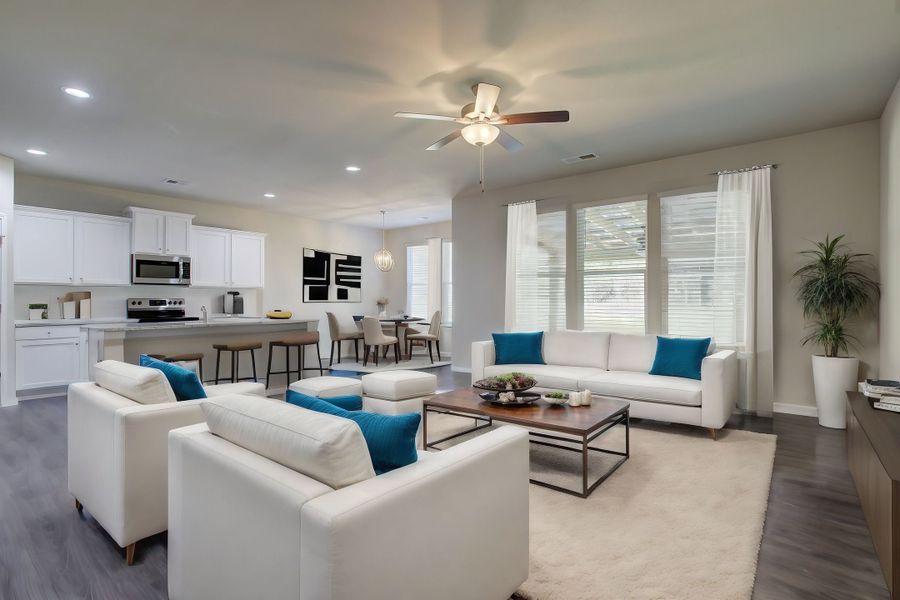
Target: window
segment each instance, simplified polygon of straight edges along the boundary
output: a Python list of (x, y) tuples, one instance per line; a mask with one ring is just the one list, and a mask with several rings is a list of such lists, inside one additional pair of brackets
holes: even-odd
[(565, 329), (566, 322), (566, 211), (557, 211), (537, 214), (537, 250), (533, 270), (529, 272), (518, 271), (516, 275), (516, 287), (523, 292), (517, 295), (516, 306), (516, 330), (546, 330)]
[(452, 241), (444, 240), (442, 244), (442, 320), (445, 324), (452, 324)]
[(583, 290), (583, 329), (596, 330), (643, 334), (645, 330), (645, 294), (647, 199), (579, 208), (576, 213), (577, 233), (577, 273)]
[(406, 312), (414, 316), (426, 316), (428, 305), (427, 299), (428, 285), (428, 247), (424, 245), (407, 245), (407, 289)]
[(669, 335), (682, 336), (714, 336), (718, 345), (733, 346), (743, 345), (743, 323), (745, 256), (742, 228), (737, 226), (739, 220), (723, 218), (720, 214), (717, 231), (717, 193), (707, 192), (665, 196), (660, 197), (661, 225), (661, 269), (663, 280), (663, 331)]

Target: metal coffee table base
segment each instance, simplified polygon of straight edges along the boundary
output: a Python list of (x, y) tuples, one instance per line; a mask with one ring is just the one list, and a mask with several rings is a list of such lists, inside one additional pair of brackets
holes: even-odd
[[(533, 484), (569, 494), (585, 499), (604, 481), (622, 465), (630, 457), (630, 420), (628, 410), (604, 424), (595, 431), (580, 437), (563, 437), (529, 430), (530, 443), (577, 453), (581, 453), (581, 474), (582, 484), (580, 490), (568, 488), (532, 478), (528, 480)], [(442, 450), (436, 446), (448, 441), (492, 426), (493, 421), (492, 417), (429, 407), (426, 405), (423, 416), (423, 443), (425, 449)], [(427, 432), (427, 414), (430, 412), (467, 418), (483, 423), (474, 427), (428, 443)], [(591, 442), (618, 425), (625, 425), (625, 448), (624, 452), (603, 449), (589, 446)], [(621, 457), (594, 481), (589, 484), (589, 457), (591, 451)]]

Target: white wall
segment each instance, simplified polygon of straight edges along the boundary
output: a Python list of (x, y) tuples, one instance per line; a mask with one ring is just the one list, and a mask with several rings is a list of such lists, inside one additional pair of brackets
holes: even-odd
[(13, 297), (12, 256), (14, 187), (14, 161), (7, 157), (0, 155), (0, 214), (4, 215), (6, 230), (6, 238), (2, 240), (0, 268), (0, 303), (2, 307), (0, 314), (0, 374), (0, 406), (12, 405), (16, 403), (15, 384), (15, 360), (14, 316), (12, 308), (14, 304)]
[(881, 376), (891, 378), (900, 378), (900, 271), (900, 239), (897, 234), (900, 229), (900, 82), (898, 82), (881, 118), (881, 279), (882, 289), (880, 335), (880, 352)]
[[(843, 233), (856, 251), (879, 254), (879, 121), (870, 121), (836, 128), (564, 178), (496, 190), (453, 199), (455, 311), (454, 328), (454, 366), (469, 368), (471, 341), (489, 338), (490, 332), (502, 330), (504, 323), (504, 295), (506, 210), (503, 203), (548, 197), (561, 204), (608, 200), (706, 185), (715, 186), (714, 171), (775, 162), (781, 165), (772, 176), (773, 211), (775, 346), (775, 402), (813, 406), (810, 355), (818, 350), (800, 345), (805, 328), (791, 275), (801, 262), (798, 252), (826, 235)], [(858, 328), (863, 348), (858, 352), (867, 373), (877, 373), (878, 357), (877, 321), (873, 317)]]
[[(244, 290), (248, 313), (280, 308), (292, 311), (299, 318), (319, 318), (323, 354), (328, 355), (329, 341), (325, 311), (332, 311), (348, 321), (353, 314), (369, 314), (376, 310), (375, 299), (387, 293), (387, 277), (375, 268), (372, 257), (381, 244), (381, 230), (302, 218), (210, 202), (198, 201), (91, 185), (58, 179), (18, 174), (15, 183), (15, 203), (120, 216), (126, 206), (137, 206), (195, 214), (194, 224), (266, 233), (266, 266), (264, 291)], [(301, 279), (302, 251), (304, 247), (361, 255), (363, 259), (363, 301), (359, 303), (303, 303)], [(225, 290), (160, 286), (135, 286), (119, 288), (90, 287), (94, 298), (94, 316), (124, 316), (124, 298), (131, 296), (183, 296), (189, 300), (189, 313), (199, 314), (200, 303), (212, 308), (211, 312), (221, 312), (219, 297)], [(52, 310), (57, 310), (56, 297), (73, 287), (16, 285), (16, 318), (27, 318), (25, 308), (28, 302), (49, 302)]]

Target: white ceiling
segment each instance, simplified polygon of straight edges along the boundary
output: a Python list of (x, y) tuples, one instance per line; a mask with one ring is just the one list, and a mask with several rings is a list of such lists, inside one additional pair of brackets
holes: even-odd
[[(509, 130), (527, 146), (512, 156), (495, 144), (486, 150), (487, 186), (498, 187), (758, 140), (878, 117), (900, 73), (900, 8), (895, 0), (686, 0), (608, 1), (436, 0), (386, 1), (296, 0), (156, 0), (152, 2), (5, 0), (0, 17), (0, 153), (13, 157), (22, 171), (147, 191), (233, 203), (371, 226), (380, 226), (379, 208), (387, 208), (389, 228), (449, 218), (451, 197), (478, 184), (478, 151), (460, 140), (435, 153), (423, 149), (450, 131), (451, 123), (401, 120), (391, 117), (396, 110), (453, 114), (470, 99), (469, 85), (482, 79), (504, 86), (499, 103), (504, 112), (569, 109), (571, 123), (517, 126)], [(69, 85), (88, 88), (95, 98), (82, 102), (62, 94), (58, 88)], [(594, 151), (600, 158), (578, 165), (563, 165), (562, 158)], [(167, 176), (188, 181), (183, 187), (160, 183)], [(24, 153), (29, 146), (47, 150), (45, 158)], [(348, 163), (363, 167), (358, 174), (343, 171)]]

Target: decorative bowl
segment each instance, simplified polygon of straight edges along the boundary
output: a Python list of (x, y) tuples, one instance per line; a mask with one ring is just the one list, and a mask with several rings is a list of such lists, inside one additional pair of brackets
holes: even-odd
[(551, 392), (546, 394), (542, 395), (542, 399), (549, 404), (554, 405), (563, 405), (567, 403), (569, 399), (569, 395), (567, 393), (559, 392)]
[(514, 407), (521, 407), (533, 405), (539, 399), (541, 395), (535, 392), (517, 392), (506, 391), (504, 392), (483, 392), (478, 395), (486, 401), (499, 406)]
[(512, 392), (518, 394), (527, 390), (535, 386), (537, 382), (534, 378), (523, 373), (515, 372), (497, 376), (485, 378), (472, 383), (474, 388), (493, 392)]

